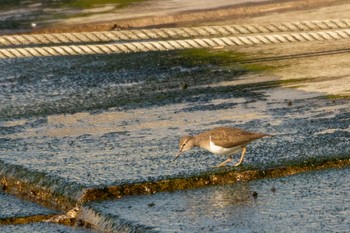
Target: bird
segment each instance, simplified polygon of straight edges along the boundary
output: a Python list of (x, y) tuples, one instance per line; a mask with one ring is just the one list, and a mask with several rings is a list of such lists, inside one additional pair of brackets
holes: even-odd
[(253, 141), (261, 138), (273, 136), (272, 135), (252, 132), (237, 128), (231, 127), (218, 127), (207, 131), (205, 131), (196, 135), (192, 136), (189, 135), (181, 137), (179, 141), (179, 150), (175, 156), (174, 161), (184, 152), (189, 150), (195, 147), (199, 147), (207, 150), (215, 154), (219, 155), (228, 156), (227, 160), (214, 167), (222, 167), (229, 163), (233, 160), (232, 156), (236, 153), (241, 151), (241, 155), (240, 160), (233, 166), (239, 166), (243, 162), (246, 151), (246, 146)]

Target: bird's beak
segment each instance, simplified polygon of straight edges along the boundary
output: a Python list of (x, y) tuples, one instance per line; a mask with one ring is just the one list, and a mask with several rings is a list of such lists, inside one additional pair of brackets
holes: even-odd
[(178, 158), (183, 151), (180, 149), (175, 156), (176, 157), (172, 160), (174, 161)]

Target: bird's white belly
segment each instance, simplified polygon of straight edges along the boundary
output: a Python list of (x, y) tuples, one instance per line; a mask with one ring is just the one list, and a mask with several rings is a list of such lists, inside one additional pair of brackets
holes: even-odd
[(224, 155), (230, 155), (236, 153), (242, 149), (241, 146), (238, 146), (230, 148), (226, 148), (219, 146), (215, 145), (210, 139), (210, 146), (209, 151), (215, 154)]

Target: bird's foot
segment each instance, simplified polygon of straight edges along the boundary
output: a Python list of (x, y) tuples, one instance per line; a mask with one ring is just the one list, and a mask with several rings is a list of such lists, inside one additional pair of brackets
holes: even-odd
[(226, 166), (226, 164), (222, 165), (224, 164), (220, 164), (212, 167), (213, 168), (218, 168)]
[(236, 167), (241, 165), (241, 162), (239, 162), (235, 164), (232, 166)]
[(220, 164), (214, 167), (216, 167), (217, 168), (226, 166), (226, 164), (232, 161), (232, 158), (229, 158)]

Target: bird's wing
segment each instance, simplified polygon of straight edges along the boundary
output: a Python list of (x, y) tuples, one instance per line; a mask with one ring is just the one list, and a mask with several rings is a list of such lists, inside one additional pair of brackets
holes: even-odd
[(219, 128), (215, 131), (211, 131), (211, 139), (214, 144), (221, 147), (228, 148), (229, 148), (246, 144), (253, 140), (261, 138), (267, 135), (263, 134), (257, 133), (255, 133), (243, 130), (236, 128)]

